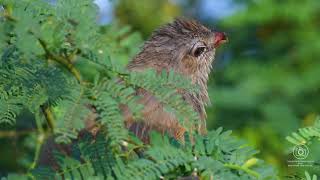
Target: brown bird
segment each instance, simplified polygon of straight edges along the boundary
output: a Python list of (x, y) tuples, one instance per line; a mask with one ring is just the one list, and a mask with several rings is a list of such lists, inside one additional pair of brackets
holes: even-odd
[[(215, 54), (215, 50), (218, 46), (227, 41), (227, 37), (224, 33), (212, 31), (194, 20), (178, 19), (173, 22), (165, 25), (153, 33), (150, 39), (146, 41), (141, 51), (129, 64), (128, 69), (132, 71), (142, 71), (149, 68), (152, 68), (159, 72), (163, 70), (173, 70), (177, 73), (181, 74), (190, 78), (192, 82), (200, 87), (200, 92), (196, 94), (185, 92), (180, 92), (185, 101), (190, 104), (199, 115), (201, 122), (198, 131), (204, 135), (206, 132), (206, 125), (205, 121), (206, 117), (205, 107), (209, 102), (207, 87), (207, 82), (214, 58)], [(163, 106), (151, 93), (143, 89), (139, 89), (136, 94), (142, 96), (139, 102), (144, 105), (142, 122), (135, 122), (132, 117), (130, 110), (125, 104), (121, 106), (125, 119), (126, 126), (140, 138), (145, 142), (148, 142), (148, 135), (150, 130), (156, 130), (160, 132), (167, 132), (178, 140), (184, 134), (185, 130), (178, 122), (177, 118), (171, 113), (164, 111)], [(56, 150), (63, 151), (70, 155), (70, 145), (62, 145), (56, 144), (52, 138), (46, 142), (42, 148), (38, 164), (58, 168), (51, 151)], [(86, 129), (94, 135), (100, 130), (96, 126), (95, 120), (98, 116), (94, 108), (90, 108), (93, 112), (86, 121)]]
[[(166, 70), (172, 70), (177, 73), (181, 74), (191, 79), (193, 84), (196, 84), (201, 88), (198, 94), (186, 92), (180, 92), (185, 101), (190, 104), (199, 115), (201, 122), (197, 128), (200, 133), (205, 134), (206, 130), (206, 125), (205, 121), (206, 117), (205, 106), (210, 102), (208, 97), (207, 86), (208, 77), (211, 69), (215, 54), (215, 50), (218, 46), (227, 41), (225, 33), (212, 31), (194, 20), (176, 19), (176, 20), (160, 28), (153, 33), (149, 40), (145, 42), (141, 52), (135, 56), (128, 66), (128, 69), (132, 71), (142, 71), (149, 68), (152, 68), (159, 72)], [(130, 115), (130, 111), (126, 107), (122, 107), (126, 118), (127, 127), (143, 140), (148, 139), (148, 130), (156, 130), (162, 132), (167, 132), (174, 137), (179, 139), (184, 133), (185, 129), (179, 125), (177, 118), (171, 113), (164, 111), (163, 106), (157, 99), (148, 92), (142, 89), (137, 94), (143, 97), (139, 102), (144, 105), (143, 114), (144, 119), (142, 123), (137, 123), (133, 121)]]

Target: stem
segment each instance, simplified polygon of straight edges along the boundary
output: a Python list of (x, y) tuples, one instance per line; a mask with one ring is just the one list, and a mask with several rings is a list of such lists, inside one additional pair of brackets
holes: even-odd
[(224, 164), (224, 167), (228, 167), (228, 168), (237, 170), (241, 170), (257, 178), (258, 180), (260, 176), (257, 172), (256, 172), (252, 170), (250, 170), (250, 169), (239, 165), (233, 164)]
[(37, 127), (38, 133), (36, 144), (36, 148), (34, 158), (32, 164), (31, 164), (29, 169), (33, 169), (35, 168), (38, 161), (42, 145), (45, 139), (46, 135), (44, 130), (42, 126), (41, 119), (41, 113), (40, 111), (35, 114), (35, 117), (36, 115), (35, 119)]
[(30, 169), (34, 169), (36, 167), (39, 157), (42, 145), (45, 139), (45, 134), (39, 134), (37, 138), (36, 150), (35, 152), (34, 159), (30, 167)]
[(22, 131), (16, 132), (18, 131), (12, 130), (10, 131), (0, 131), (0, 138), (10, 138), (20, 136), (22, 136), (34, 133), (34, 130)]
[(47, 47), (47, 43), (46, 45), (45, 41), (40, 38), (38, 38), (38, 40), (39, 42), (46, 54), (46, 57), (49, 59), (51, 59), (58, 63), (62, 65), (70, 71), (81, 85), (82, 83), (82, 78), (80, 72), (76, 69), (72, 63), (63, 57), (56, 55), (50, 52), (48, 48)]
[[(80, 84), (83, 84), (82, 78), (80, 73), (74, 66), (72, 62), (67, 59), (64, 59), (66, 58), (54, 54), (50, 52), (45, 41), (40, 38), (37, 38), (40, 44), (45, 52), (47, 59), (51, 59), (60, 64), (71, 72)], [(54, 118), (49, 106), (45, 107), (41, 107), (42, 109), (42, 111), (46, 118), (48, 124), (51, 130), (52, 129), (53, 131), (54, 127)], [(34, 35), (34, 34), (32, 31), (31, 33)]]
[(11, 16), (12, 10), (12, 6), (10, 5), (5, 5), (3, 6), (4, 10), (3, 13), (0, 15), (3, 15), (4, 18), (10, 21), (15, 22), (18, 20), (16, 19), (15, 18)]
[(48, 124), (48, 125), (53, 132), (54, 126), (54, 117), (51, 111), (50, 107), (46, 106), (41, 106), (42, 113), (43, 113)]

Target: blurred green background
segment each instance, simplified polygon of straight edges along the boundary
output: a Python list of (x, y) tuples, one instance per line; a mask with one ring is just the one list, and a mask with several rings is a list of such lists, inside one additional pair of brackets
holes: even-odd
[[(209, 89), (212, 105), (207, 108), (208, 118), (208, 129), (214, 129), (221, 126), (227, 129), (233, 130), (235, 135), (247, 140), (251, 145), (260, 150), (259, 157), (278, 168), (280, 176), (284, 178), (307, 170), (311, 173), (320, 173), (320, 167), (288, 167), (287, 161), (292, 158), (292, 146), (284, 138), (300, 127), (311, 125), (320, 111), (320, 0), (224, 0), (141, 0), (137, 1), (127, 0), (110, 1), (104, 0), (96, 0), (101, 8), (101, 13), (98, 20), (103, 24), (107, 24), (111, 22), (117, 22), (124, 25), (129, 25), (140, 34), (143, 39), (147, 39), (153, 30), (165, 23), (170, 22), (173, 18), (181, 16), (196, 19), (211, 28), (226, 32), (229, 38), (229, 43), (218, 49), (213, 72), (210, 78)], [(24, 144), (11, 143), (20, 141), (20, 136), (5, 137), (0, 134), (1, 143), (9, 143), (12, 147), (0, 148), (0, 172), (17, 171), (17, 164), (30, 161), (28, 156), (30, 152), (28, 139), (23, 139)], [(307, 160), (312, 160), (320, 163), (320, 143), (309, 146), (310, 152)], [(12, 158), (13, 154), (21, 154), (16, 157), (18, 163), (8, 167), (6, 158)]]

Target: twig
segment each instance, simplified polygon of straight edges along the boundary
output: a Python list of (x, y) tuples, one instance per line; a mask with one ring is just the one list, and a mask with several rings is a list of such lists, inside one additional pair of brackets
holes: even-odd
[(3, 17), (8, 20), (14, 22), (18, 21), (17, 20), (16, 18), (15, 20), (15, 18), (11, 16), (10, 10), (8, 10), (9, 8), (5, 6), (4, 5)]
[(230, 169), (241, 170), (257, 178), (258, 180), (260, 176), (258, 172), (257, 174), (257, 172), (250, 169), (246, 167), (234, 164), (224, 164), (224, 166), (230, 168)]
[(54, 127), (54, 117), (51, 111), (50, 107), (46, 106), (41, 106), (42, 113), (43, 113), (50, 129), (53, 131)]
[[(58, 63), (62, 65), (70, 71), (75, 77), (80, 84), (82, 84), (82, 78), (80, 72), (75, 68), (73, 64), (64, 58), (60, 56), (54, 54), (50, 52), (46, 45), (45, 41), (40, 38), (37, 38), (40, 44), (44, 50), (48, 59), (51, 59)], [(34, 34), (33, 32), (32, 34)]]
[[(51, 59), (60, 64), (64, 67), (68, 69), (74, 76), (80, 84), (83, 84), (82, 78), (80, 73), (74, 66), (70, 61), (60, 56), (54, 54), (49, 50), (45, 41), (40, 38), (37, 38), (40, 44), (45, 52), (47, 59)], [(54, 127), (54, 118), (49, 106), (45, 107), (41, 107), (44, 114), (46, 118), (47, 122), (49, 126), (53, 131)], [(35, 33), (30, 32), (33, 34)]]
[(46, 137), (45, 138), (45, 134), (41, 133), (40, 133), (37, 138), (36, 148), (33, 162), (31, 163), (33, 164), (31, 164), (29, 169), (34, 169), (36, 166), (39, 158), (42, 145), (43, 144)]
[(41, 119), (41, 113), (39, 110), (35, 115), (36, 127), (37, 125), (38, 134), (36, 143), (36, 147), (35, 152), (34, 159), (29, 169), (33, 169), (35, 168), (38, 161), (42, 145), (43, 144), (46, 137), (46, 134), (42, 126)]
[(19, 131), (11, 130), (9, 131), (0, 131), (0, 138), (11, 138), (19, 136), (22, 136), (34, 133), (36, 131), (34, 130)]

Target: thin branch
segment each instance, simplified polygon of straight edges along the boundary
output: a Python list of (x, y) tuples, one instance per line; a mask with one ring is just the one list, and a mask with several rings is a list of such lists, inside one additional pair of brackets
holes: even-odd
[(28, 135), (34, 133), (35, 133), (35, 129), (31, 130), (19, 131), (14, 130), (4, 131), (0, 131), (0, 138), (11, 138), (15, 137)]
[(234, 164), (224, 164), (224, 166), (230, 168), (230, 169), (241, 170), (247, 173), (248, 174), (249, 174), (257, 178), (258, 180), (260, 176), (258, 172), (252, 170), (246, 167)]
[[(38, 111), (35, 115), (35, 119), (38, 132), (37, 135), (36, 143), (36, 147), (34, 156), (33, 161), (30, 166), (29, 169), (34, 169), (36, 166), (40, 155), (41, 149), (42, 146), (47, 136), (47, 135), (42, 126), (41, 119), (41, 115), (42, 115), (41, 111)], [(44, 115), (46, 115), (45, 113)]]
[[(80, 84), (83, 84), (82, 78), (80, 73), (74, 66), (70, 61), (60, 56), (54, 54), (50, 52), (45, 41), (40, 38), (37, 38), (40, 44), (44, 50), (46, 55), (47, 59), (51, 59), (60, 64), (69, 70), (69, 72), (71, 72)], [(45, 107), (41, 107), (42, 109), (42, 111), (46, 118), (48, 124), (51, 130), (52, 129), (53, 131), (54, 127), (54, 119), (53, 115), (49, 106)]]
[(4, 18), (10, 21), (15, 22), (17, 21), (17, 19), (11, 16), (10, 12), (7, 8), (7, 7), (4, 6), (4, 10), (2, 14)]
[(50, 129), (53, 131), (54, 127), (54, 117), (49, 106), (41, 106), (42, 113), (43, 113)]
[(80, 72), (74, 67), (73, 63), (70, 62), (66, 59), (60, 56), (54, 54), (50, 52), (48, 48), (47, 47), (47, 43), (46, 45), (45, 41), (40, 38), (37, 38), (39, 42), (46, 54), (46, 57), (49, 59), (51, 59), (58, 63), (62, 65), (70, 71), (75, 77), (80, 84), (82, 84), (82, 78)]

